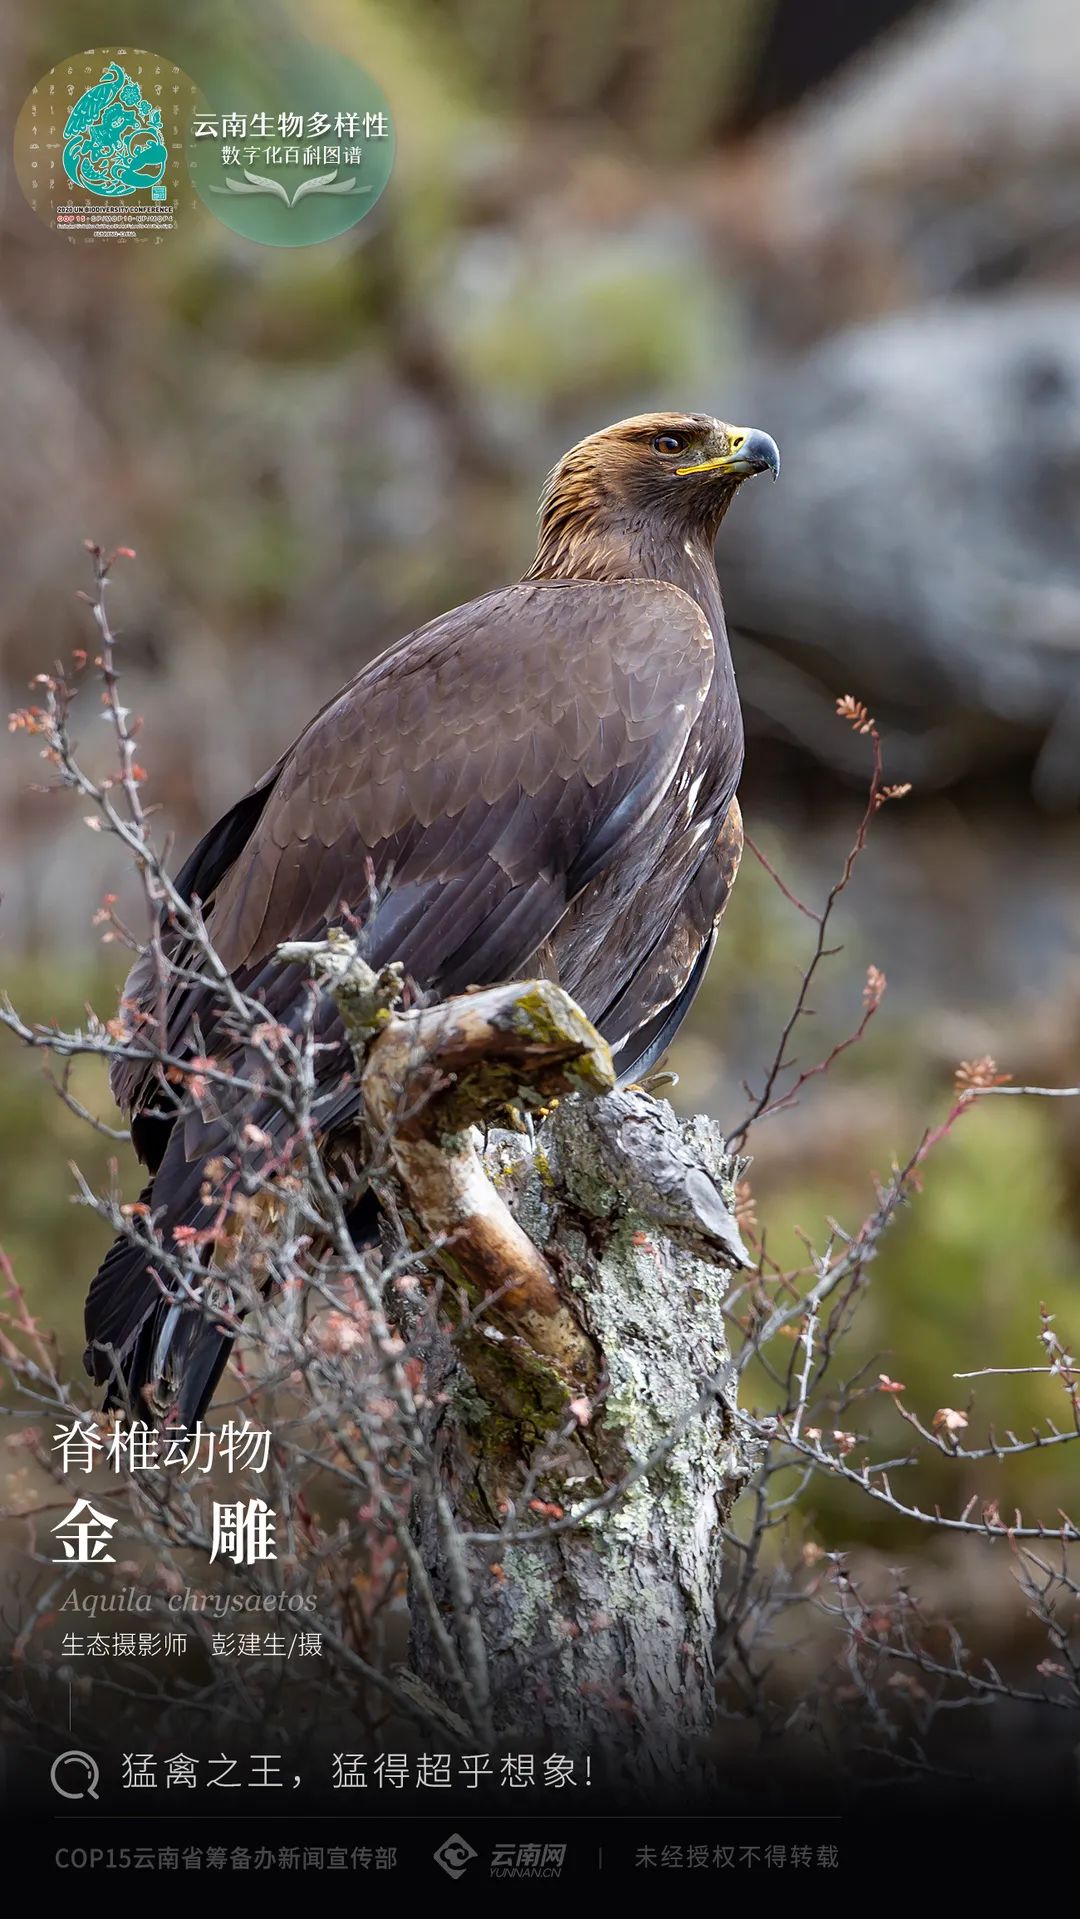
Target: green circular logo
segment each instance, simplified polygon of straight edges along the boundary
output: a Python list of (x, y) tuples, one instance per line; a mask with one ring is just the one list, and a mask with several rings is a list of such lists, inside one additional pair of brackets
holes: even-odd
[(205, 82), (187, 130), (186, 155), (192, 184), (209, 210), (235, 232), (267, 246), (294, 247), (311, 245), (346, 233), (372, 210), (389, 182), (396, 141), (390, 106), (374, 78), (343, 56), (304, 43), (275, 41)]
[(74, 241), (159, 241), (176, 226), (185, 186), (182, 146), (197, 92), (190, 77), (169, 58), (144, 48), (89, 48), (58, 63), (33, 87), (16, 120), (14, 147), (15, 170), (26, 199), (38, 217), (64, 237)]

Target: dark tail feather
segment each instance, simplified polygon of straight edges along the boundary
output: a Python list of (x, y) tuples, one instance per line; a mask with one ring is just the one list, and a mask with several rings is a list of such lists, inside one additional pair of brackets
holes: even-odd
[[(93, 1380), (107, 1388), (105, 1408), (126, 1410), (133, 1419), (169, 1417), (170, 1424), (193, 1425), (205, 1412), (228, 1358), (235, 1330), (215, 1316), (212, 1296), (195, 1302), (164, 1273), (157, 1275), (153, 1251), (123, 1235), (114, 1242), (92, 1282), (85, 1307), (86, 1348), (83, 1361)], [(213, 1211), (200, 1197), (206, 1161), (186, 1162), (177, 1137), (155, 1178), (142, 1192), (141, 1201), (152, 1209), (162, 1206), (162, 1185), (169, 1194), (155, 1228), (166, 1247), (176, 1225), (206, 1226)]]
[[(83, 1360), (93, 1380), (107, 1388), (105, 1408), (125, 1410), (135, 1419), (168, 1417), (170, 1425), (191, 1426), (203, 1417), (227, 1363), (235, 1334), (235, 1313), (226, 1324), (214, 1311), (230, 1302), (209, 1296), (196, 1303), (154, 1272), (154, 1253), (123, 1235), (113, 1243), (91, 1285), (85, 1308), (86, 1349)], [(139, 1197), (151, 1209), (162, 1206), (162, 1187), (170, 1193), (156, 1228), (166, 1247), (175, 1225), (206, 1226), (214, 1211), (200, 1199), (206, 1160), (185, 1161), (178, 1130), (158, 1174)], [(364, 1192), (347, 1219), (356, 1246), (373, 1246), (379, 1238), (379, 1209), (372, 1191)]]

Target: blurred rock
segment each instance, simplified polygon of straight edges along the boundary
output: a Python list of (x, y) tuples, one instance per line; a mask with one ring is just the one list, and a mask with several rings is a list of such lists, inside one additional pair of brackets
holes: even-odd
[(1049, 804), (1071, 803), (1080, 792), (1080, 299), (1033, 295), (1003, 301), (952, 303), (849, 330), (757, 379), (748, 414), (778, 436), (784, 456), (778, 490), (748, 489), (722, 539), (721, 559), (729, 616), (759, 640), (740, 650), (744, 694), (767, 722), (830, 757), (846, 752), (861, 765), (863, 756), (830, 719), (833, 695), (853, 691), (886, 721), (907, 777), (948, 783), (986, 762), (1034, 747), (1038, 795)]
[(843, 69), (779, 129), (772, 123), (733, 168), (728, 159), (715, 181), (717, 214), (725, 230), (737, 229), (756, 264), (760, 308), (777, 340), (804, 341), (849, 321), (952, 294), (1032, 280), (1080, 281), (1080, 12), (1070, 0), (953, 0), (924, 9)]
[(965, 0), (924, 11), (880, 42), (714, 179), (712, 218), (721, 250), (736, 241), (750, 271), (756, 320), (747, 412), (781, 439), (785, 474), (776, 498), (742, 501), (724, 557), (729, 612), (749, 630), (741, 652), (741, 685), (761, 727), (846, 770), (861, 763), (857, 742), (842, 737), (830, 719), (834, 694), (854, 691), (885, 721), (906, 773), (922, 784), (948, 785), (1013, 759), (1034, 766), (1034, 795), (1045, 806), (1073, 805), (1080, 791), (1080, 215), (1080, 13), (1070, 0)]

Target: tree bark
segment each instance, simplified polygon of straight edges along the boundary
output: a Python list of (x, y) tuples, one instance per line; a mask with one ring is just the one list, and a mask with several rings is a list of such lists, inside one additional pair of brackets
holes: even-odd
[[(732, 1214), (734, 1165), (714, 1125), (702, 1118), (679, 1122), (670, 1107), (637, 1089), (615, 1091), (609, 1052), (573, 1002), (549, 981), (511, 985), (413, 1012), (394, 1011), (395, 978), (373, 975), (343, 943), (321, 964), (344, 1014), (363, 1077), (364, 1103), (378, 1186), (416, 1249), (424, 1249), (435, 1292), (408, 1327), (426, 1368), (421, 1417), (425, 1456), (415, 1480), (412, 1533), (439, 1608), (411, 1607), (410, 1680), (453, 1728), (518, 1748), (602, 1755), (607, 1780), (649, 1791), (690, 1779), (715, 1721), (713, 1648), (726, 1519), (754, 1464), (754, 1446), (739, 1416), (723, 1307), (731, 1270), (750, 1264)], [(538, 1127), (489, 1129), (493, 1118), (556, 1098)], [(446, 1633), (460, 1656), (448, 1667)]]
[[(598, 1351), (597, 1385), (590, 1400), (552, 1394), (546, 1407), (525, 1404), (512, 1362), (481, 1328), (456, 1341), (442, 1328), (429, 1351), (428, 1435), (438, 1483), (462, 1533), (507, 1533), (507, 1541), (469, 1549), (477, 1617), (488, 1660), (494, 1727), (522, 1744), (573, 1753), (602, 1752), (607, 1777), (648, 1789), (688, 1779), (715, 1720), (713, 1654), (724, 1523), (752, 1467), (752, 1448), (738, 1415), (723, 1308), (728, 1270), (745, 1260), (724, 1197), (731, 1171), (716, 1131), (702, 1120), (678, 1124), (669, 1108), (636, 1091), (562, 1103), (540, 1129), (534, 1146), (510, 1132), (492, 1136), (484, 1159), (518, 1221), (556, 1269)], [(416, 1540), (449, 1617), (455, 1585), (454, 1551), (431, 1498), (416, 1499)], [(447, 1697), (445, 1672), (422, 1609), (413, 1615), (409, 1664), (430, 1689)]]

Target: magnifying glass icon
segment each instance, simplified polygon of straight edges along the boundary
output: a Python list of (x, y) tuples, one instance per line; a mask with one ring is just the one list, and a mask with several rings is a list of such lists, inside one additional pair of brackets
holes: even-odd
[[(59, 1755), (54, 1761), (50, 1770), (50, 1777), (53, 1788), (59, 1795), (69, 1800), (81, 1800), (86, 1797), (98, 1799), (97, 1789), (100, 1777), (99, 1766), (92, 1756), (80, 1750), (69, 1750)], [(69, 1785), (61, 1784), (61, 1776), (65, 1776)], [(85, 1782), (76, 1787), (76, 1782), (81, 1779)]]

